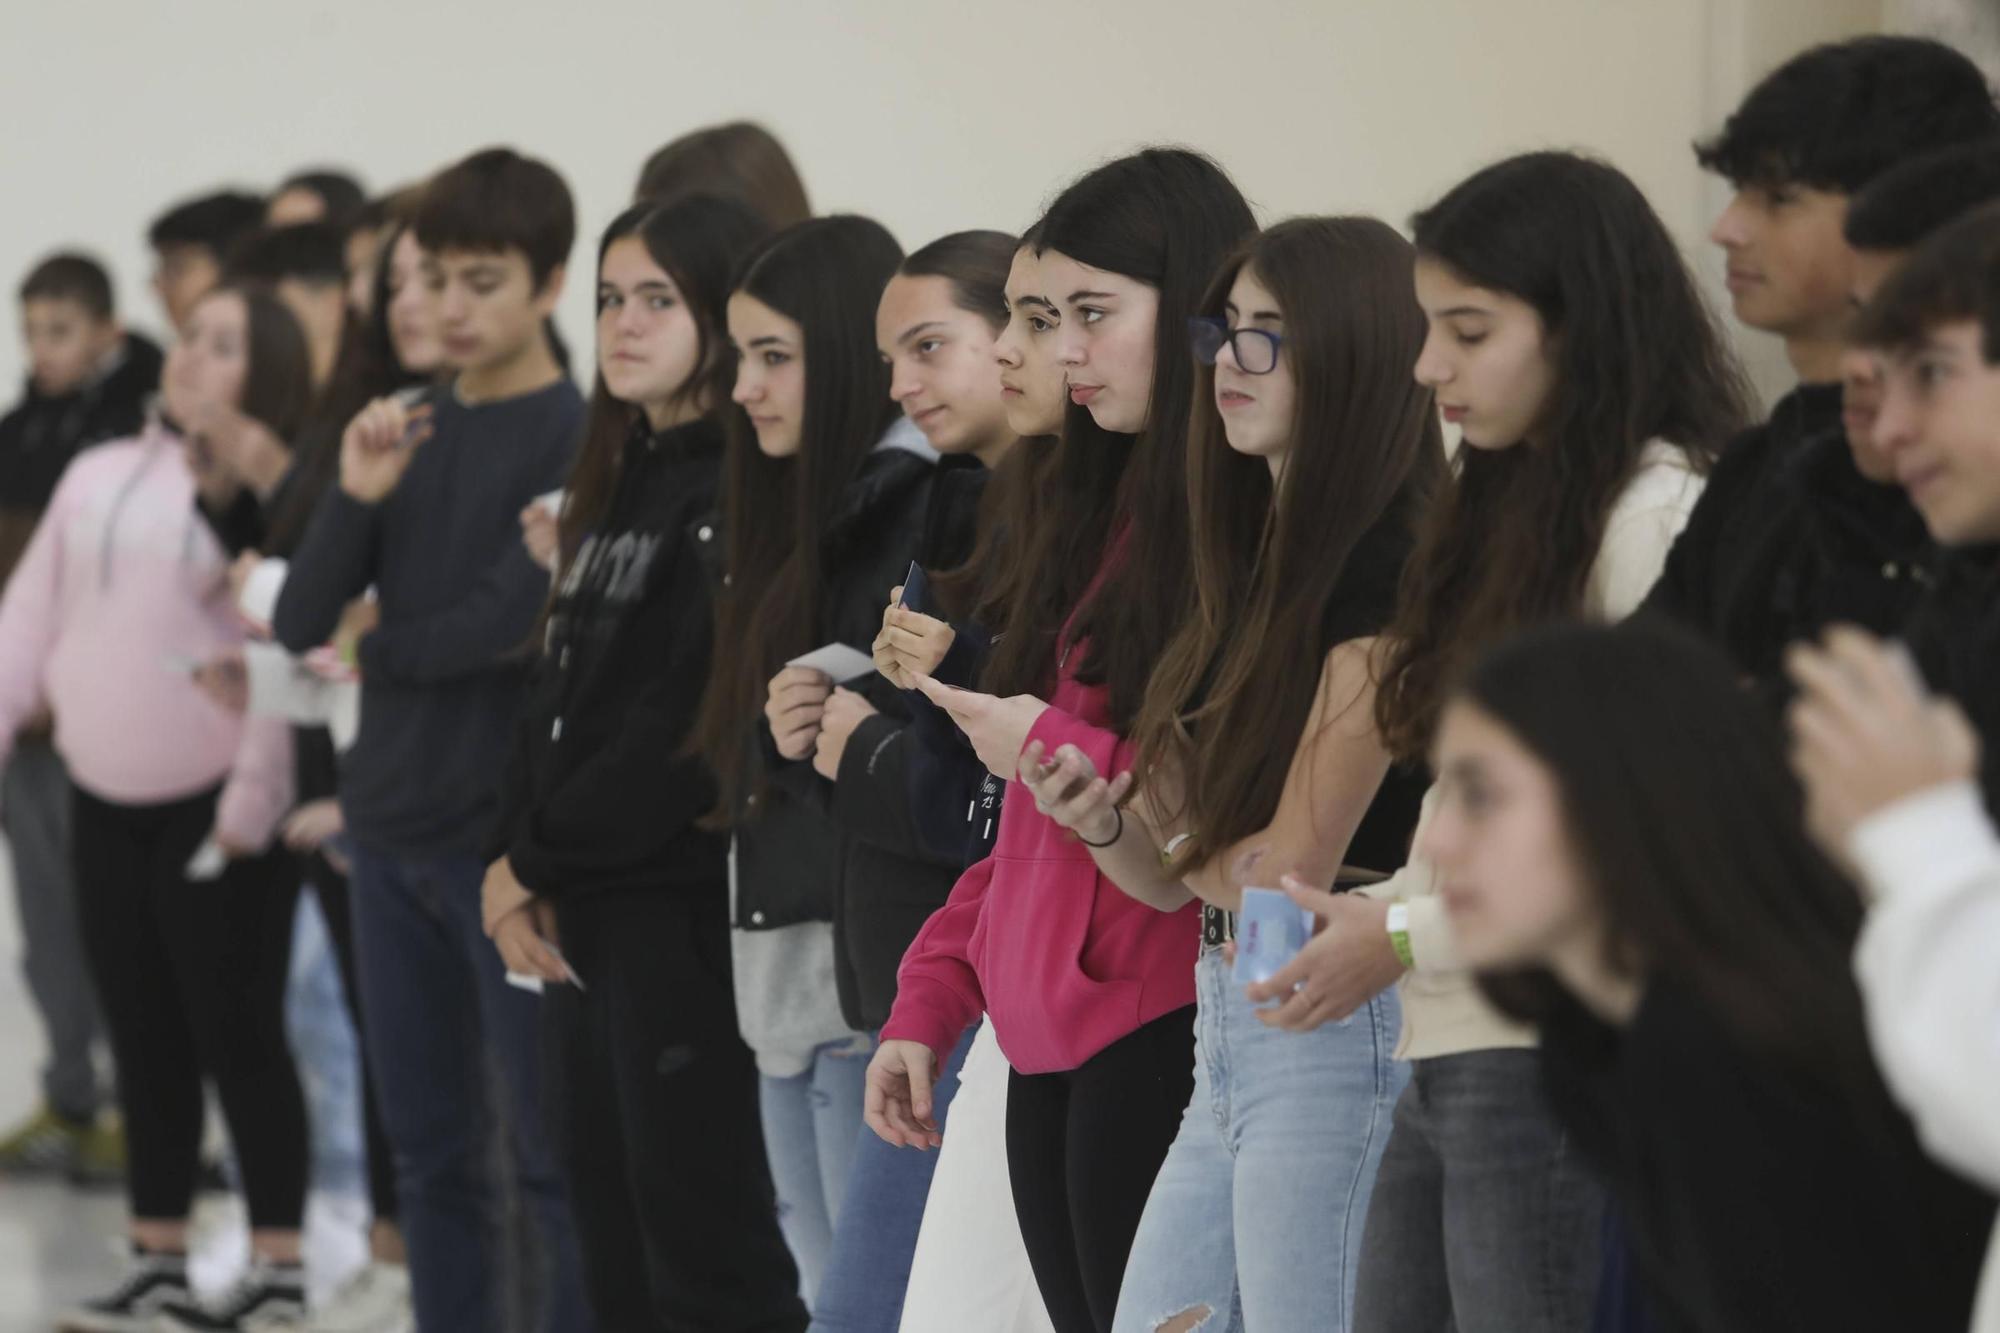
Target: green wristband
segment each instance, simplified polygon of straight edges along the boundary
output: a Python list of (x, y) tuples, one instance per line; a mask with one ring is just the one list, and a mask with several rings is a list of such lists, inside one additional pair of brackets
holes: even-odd
[(1389, 907), (1387, 919), (1387, 930), (1392, 948), (1405, 970), (1414, 970), (1415, 963), (1408, 933), (1408, 919), (1409, 909), (1407, 903), (1395, 903)]

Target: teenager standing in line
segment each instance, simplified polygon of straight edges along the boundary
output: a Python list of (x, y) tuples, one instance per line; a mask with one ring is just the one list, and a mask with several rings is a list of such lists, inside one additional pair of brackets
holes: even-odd
[[(1095, 170), (1063, 192), (1031, 233), (1064, 323), (1057, 341), (1071, 399), (1049, 504), (1006, 588), (1006, 615), (977, 693), (919, 681), (956, 719), (991, 772), (1012, 776), (1027, 742), (1074, 743), (1103, 768), (1130, 749), (1124, 737), (1190, 590), (1185, 491), (1186, 439), (1194, 376), (1184, 331), (1216, 266), (1255, 226), (1241, 194), (1212, 161), (1182, 149), (1150, 149)], [(1132, 1236), (1191, 1089), (1195, 913), (1160, 914), (1122, 895), (1066, 832), (1022, 798), (1006, 803), (994, 855), (970, 869), (905, 957), (895, 1009), (870, 1074), (870, 1120), (885, 1137), (935, 1144), (931, 1084), (941, 1060), (985, 1008), (1014, 1070), (1008, 1093), (1008, 1160), (1022, 1232), (1051, 1316), (1061, 1331), (1109, 1330)]]
[[(1139, 760), (1132, 772), (1101, 778), (1075, 747), (1025, 751), (1021, 774), (1040, 805), (1091, 849), (1102, 871), (1135, 899), (1168, 912), (1197, 897), (1203, 904), (1194, 1094), (1150, 1198), (1120, 1295), (1118, 1329), (1347, 1329), (1365, 1217), (1396, 1100), (1409, 1074), (1392, 1056), (1401, 1015), (1395, 994), (1378, 994), (1350, 1021), (1300, 1035), (1267, 1029), (1231, 974), (1237, 912), (1245, 884), (1273, 884), (1282, 869), (1313, 883), (1337, 883), (1344, 865), (1383, 875), (1403, 862), (1423, 791), (1420, 777), (1392, 770), (1375, 726), (1373, 675), (1418, 517), (1441, 476), (1445, 456), (1431, 395), (1408, 374), (1425, 336), (1412, 285), (1413, 249), (1386, 224), (1367, 218), (1299, 218), (1268, 229), (1224, 264), (1193, 327), (1197, 356), (1214, 369), (1199, 376), (1188, 476), (1199, 601), (1154, 673), (1139, 720)], [(1291, 747), (1288, 769), (1268, 759)]]
[[(659, 209), (639, 205), (612, 221), (601, 242), (597, 278), (599, 378), (562, 515), (557, 573), (535, 676), (503, 787), (498, 846), (484, 889), (486, 927), (512, 971), (542, 978), (552, 1119), (568, 1173), (594, 1310), (604, 1333), (678, 1329), (775, 1330), (804, 1327), (794, 1268), (781, 1235), (758, 1123), (755, 1065), (737, 1030), (728, 965), (727, 839), (696, 824), (715, 802), (713, 778), (683, 748), (708, 675), (710, 600), (694, 527), (716, 501), (733, 364), (723, 314), (732, 275), (765, 228), (743, 205), (696, 196)], [(552, 947), (587, 985), (575, 989)]]
[[(833, 926), (849, 834), (830, 814), (831, 787), (811, 766), (820, 712), (831, 687), (824, 672), (784, 665), (791, 659), (833, 642), (864, 650), (873, 638), (882, 592), (900, 578), (915, 550), (929, 492), (934, 456), (888, 395), (888, 372), (874, 344), (874, 317), (882, 292), (903, 256), (890, 233), (865, 217), (839, 216), (802, 222), (772, 237), (747, 260), (728, 299), (728, 328), (738, 363), (723, 474), (721, 535), (723, 583), (717, 593), (714, 662), (695, 735), (721, 786), (719, 814), (734, 831), (731, 936), (739, 1024), (758, 1061), (765, 1140), (783, 1219), (810, 1305), (824, 1267), (858, 1139), (862, 1078), (873, 1039), (842, 1015)], [(894, 708), (884, 688), (876, 704)]]

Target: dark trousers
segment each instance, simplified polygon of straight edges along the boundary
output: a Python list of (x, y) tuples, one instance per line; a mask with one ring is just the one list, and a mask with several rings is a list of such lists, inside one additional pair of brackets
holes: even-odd
[(393, 1155), (382, 1120), (376, 1088), (365, 1057), (367, 1034), (356, 958), (350, 884), (345, 876), (328, 864), (323, 856), (315, 855), (306, 860), (306, 877), (317, 896), (338, 967), (351, 1024), (364, 1055), (360, 1067), (361, 1096), (366, 1164), (371, 1211), (376, 1222), (396, 1222), (398, 1213)]
[(212, 828), (218, 791), (160, 805), (134, 806), (105, 802), (78, 788), (73, 791), (73, 857), (81, 934), (119, 1071), (119, 1095), (127, 1132), (131, 1213), (141, 1219), (184, 1220), (189, 1214), (196, 1182), (203, 1125), (203, 1077), (213, 1080), (237, 1158), (252, 1228), (291, 1229), (301, 1224), (307, 1183), (307, 1113), (284, 1026), (284, 999), (298, 884), (282, 851), (233, 861), (215, 881), (189, 881), (183, 871)]
[(1193, 1005), (1153, 1020), (1100, 1052), (1074, 1071), (1034, 1075), (1012, 1074), (1008, 1090), (1007, 1149), (1016, 1209), (1028, 1257), (1057, 1333), (1110, 1333), (1128, 1257), (1148, 1196), (1192, 1096), (1194, 1076)]
[(586, 987), (548, 986), (544, 1001), (551, 1117), (568, 1172), (587, 1280), (600, 1333), (795, 1333), (807, 1326), (795, 1267), (782, 1235), (760, 1126), (755, 1061), (739, 1034), (732, 987), (726, 882), (704, 888), (570, 898), (558, 902), (559, 945)]
[(491, 1148), (502, 1133), (520, 1200), (530, 1213), (542, 1272), (524, 1284), (545, 1296), (535, 1329), (556, 1333), (581, 1333), (590, 1326), (566, 1189), (547, 1136), (542, 1110), (539, 998), (507, 985), (500, 956), (482, 932), (479, 900), (485, 865), (473, 855), (398, 857), (356, 842), (352, 851), (352, 906), (362, 998), (370, 1030), (365, 1047), (396, 1164), (402, 1226), (409, 1251), (417, 1325), (425, 1331), (504, 1330), (507, 1286), (520, 1278), (503, 1241), (509, 1196)]

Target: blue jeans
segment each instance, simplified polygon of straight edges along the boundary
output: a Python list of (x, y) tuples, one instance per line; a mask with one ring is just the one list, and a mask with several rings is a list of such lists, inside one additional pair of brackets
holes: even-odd
[(359, 1196), (365, 1180), (358, 1041), (350, 1019), (340, 975), (319, 901), (315, 894), (301, 893), (294, 921), (291, 970), (286, 997), (286, 1023), (307, 1105), (312, 1158), (310, 1179), (315, 1192)]
[(1590, 1328), (1600, 1273), (1604, 1196), (1545, 1104), (1537, 1050), (1492, 1049), (1419, 1060), (1396, 1110), (1390, 1144), (1381, 1165), (1363, 1247), (1355, 1326), (1362, 1333), (1402, 1333), (1406, 1330), (1454, 1328), (1460, 1333), (1581, 1333)]
[(826, 1043), (815, 1050), (809, 1068), (794, 1077), (760, 1074), (760, 1103), (766, 1148), (778, 1201), (781, 1228), (800, 1271), (801, 1294), (811, 1308), (832, 1249), (834, 1220), (839, 1216), (863, 1125), (866, 1071), (872, 1052), (861, 1038)]
[(1211, 1333), (1313, 1333), (1349, 1329), (1357, 1266), (1371, 1193), (1407, 1069), (1392, 1058), (1402, 1015), (1395, 993), (1383, 993), (1347, 1020), (1301, 1035), (1264, 1027), (1220, 951), (1210, 951), (1197, 964), (1196, 1062), (1193, 1098), (1150, 1194), (1128, 1264), (1114, 1326), (1116, 1333), (1146, 1333), (1184, 1312), (1207, 1308)]
[(501, 1330), (508, 1327), (502, 1283), (515, 1266), (500, 1234), (508, 1208), (492, 1144), (504, 1129), (514, 1182), (539, 1234), (535, 1249), (547, 1267), (542, 1318), (529, 1326), (552, 1333), (583, 1333), (591, 1327), (566, 1191), (546, 1137), (542, 1118), (539, 998), (506, 984), (501, 958), (482, 932), (480, 897), (485, 865), (470, 855), (405, 860), (358, 844), (353, 848), (352, 903), (363, 1005), (370, 1021), (366, 1050), (394, 1155), (418, 1326), (425, 1330)]
[[(931, 1181), (938, 1159), (936, 1151), (916, 1151), (889, 1145), (864, 1124), (859, 1132), (851, 1170), (833, 1232), (830, 1254), (813, 1303), (812, 1333), (870, 1333), (898, 1328)], [(971, 1028), (948, 1055), (933, 1087), (934, 1113), (941, 1130), (958, 1085), (958, 1076), (977, 1028)]]

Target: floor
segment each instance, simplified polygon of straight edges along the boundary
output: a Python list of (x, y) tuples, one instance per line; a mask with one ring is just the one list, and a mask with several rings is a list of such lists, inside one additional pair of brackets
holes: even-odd
[[(0, 1181), (0, 1333), (48, 1333), (56, 1310), (115, 1281), (123, 1216), (122, 1195), (118, 1190), (76, 1191), (63, 1184)], [(20, 947), (10, 868), (0, 855), (0, 1132), (33, 1110), (38, 1099), (37, 1074), (43, 1055), (42, 1038), (19, 972)], [(307, 1253), (313, 1288), (322, 1291), (360, 1258), (365, 1206), (349, 1196), (315, 1196), (309, 1209)], [(194, 1271), (198, 1286), (211, 1290), (230, 1281), (248, 1246), (241, 1210), (232, 1199), (211, 1195), (197, 1208)]]

